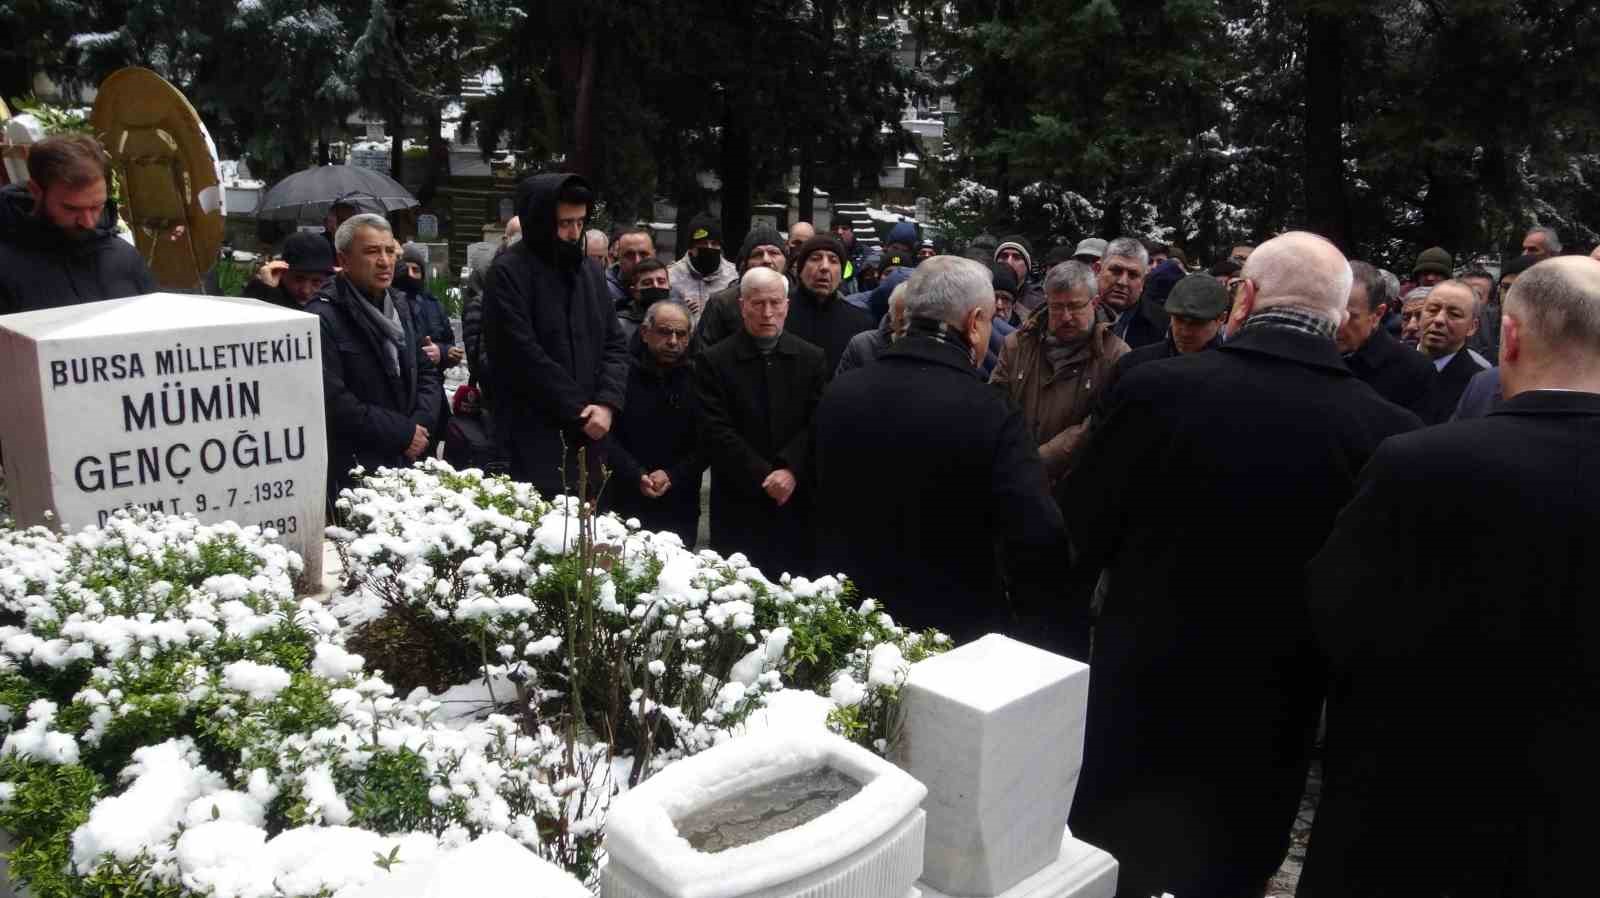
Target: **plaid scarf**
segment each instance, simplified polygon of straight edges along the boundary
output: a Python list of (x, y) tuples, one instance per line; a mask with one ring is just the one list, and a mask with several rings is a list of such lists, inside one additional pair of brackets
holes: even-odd
[(1278, 306), (1254, 314), (1245, 322), (1240, 334), (1258, 327), (1288, 329), (1329, 340), (1333, 340), (1337, 331), (1337, 324), (1323, 314), (1292, 306)]

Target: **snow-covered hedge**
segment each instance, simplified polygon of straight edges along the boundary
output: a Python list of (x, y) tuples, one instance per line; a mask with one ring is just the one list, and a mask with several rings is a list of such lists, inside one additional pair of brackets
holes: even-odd
[[(487, 833), (502, 833), (592, 884), (607, 808), (614, 791), (681, 757), (731, 737), (779, 690), (807, 690), (829, 707), (828, 725), (881, 752), (892, 738), (898, 686), (907, 663), (943, 646), (942, 636), (906, 633), (837, 578), (769, 580), (740, 558), (686, 551), (674, 536), (642, 532), (566, 498), (547, 503), (523, 486), (430, 462), (427, 468), (378, 472), (341, 500), (342, 527), (329, 529), (349, 573), (347, 588), (328, 602), (293, 597), (289, 583), (301, 562), (256, 529), (139, 513), (65, 537), (43, 529), (0, 529), (0, 754), (0, 825), (15, 841), (9, 872), (40, 897), (104, 895), (321, 896), (350, 891), (397, 864), (417, 863)], [(452, 689), (401, 695), (349, 645), (374, 627), (427, 639), (442, 657), (477, 659)]]

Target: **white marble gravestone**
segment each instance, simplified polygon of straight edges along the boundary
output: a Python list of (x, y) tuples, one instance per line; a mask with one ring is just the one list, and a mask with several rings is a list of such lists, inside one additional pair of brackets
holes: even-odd
[(150, 295), (0, 316), (0, 440), (13, 516), (22, 524), (50, 523), (69, 529), (103, 523), (114, 510), (130, 506), (272, 528), (306, 563), (304, 583), (320, 583), (326, 494), (326, 442), (319, 325), (315, 316), (247, 299), (169, 294)]
[(895, 760), (928, 788), (926, 850), (921, 887), (924, 897), (961, 896), (968, 898), (1111, 898), (1115, 892), (1117, 864), (1110, 855), (1071, 837), (1065, 827), (1081, 766), (1089, 674), (1088, 666), (994, 633), (911, 666), (902, 694), (903, 725)]

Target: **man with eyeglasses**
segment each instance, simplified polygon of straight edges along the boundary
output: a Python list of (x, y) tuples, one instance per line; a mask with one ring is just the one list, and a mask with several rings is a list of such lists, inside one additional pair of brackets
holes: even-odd
[(1126, 343), (1111, 333), (1109, 325), (1095, 321), (1094, 301), (1096, 282), (1094, 271), (1074, 259), (1054, 267), (1044, 282), (1047, 313), (1031, 315), (1022, 327), (1007, 337), (989, 382), (1003, 387), (1012, 401), (1018, 404), (1034, 437), (1049, 481), (1053, 483), (1067, 471), (1069, 458), (1087, 426), (1087, 420), (1115, 362), (1130, 350)]
[(692, 371), (688, 354), (690, 323), (686, 307), (669, 300), (659, 300), (649, 305), (639, 331), (641, 341), (632, 355), (626, 397), (626, 410), (618, 416), (608, 444), (607, 459), (613, 470), (609, 491), (612, 508), (625, 518), (638, 518), (645, 530), (675, 532), (688, 548), (694, 546), (699, 517), (699, 486), (704, 465), (698, 450), (693, 397)]
[(499, 440), (504, 444), (513, 478), (532, 484), (545, 497), (578, 491), (577, 452), (586, 450), (591, 495), (600, 481), (600, 448), (624, 402), (628, 372), (626, 341), (600, 267), (586, 258), (580, 241), (593, 199), (592, 189), (583, 177), (566, 173), (547, 173), (530, 177), (517, 186), (516, 207), (525, 238), (494, 260), (487, 279), (482, 322)]

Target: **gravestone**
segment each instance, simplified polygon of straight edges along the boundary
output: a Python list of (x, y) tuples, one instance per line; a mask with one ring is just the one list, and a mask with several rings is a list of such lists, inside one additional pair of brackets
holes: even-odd
[(321, 584), (327, 453), (319, 325), (315, 316), (243, 298), (154, 294), (0, 317), (0, 440), (12, 513), (20, 524), (49, 524), (67, 529), (103, 524), (117, 508), (135, 507), (272, 528), (306, 563), (300, 588)]
[(419, 241), (425, 243), (432, 243), (437, 241), (438, 235), (438, 220), (437, 216), (429, 213), (425, 213), (417, 216), (417, 236)]
[(1065, 828), (1081, 767), (1089, 674), (1087, 665), (996, 634), (992, 634), (911, 666), (902, 691), (903, 729), (895, 750), (897, 762), (928, 787), (926, 853), (920, 888), (925, 898), (964, 896), (971, 898), (1111, 898), (1115, 893), (1117, 863), (1109, 854), (1071, 837)]

